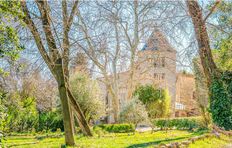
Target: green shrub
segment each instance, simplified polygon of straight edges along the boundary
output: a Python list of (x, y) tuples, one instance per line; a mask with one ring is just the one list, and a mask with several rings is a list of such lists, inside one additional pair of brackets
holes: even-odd
[(212, 115), (213, 122), (218, 126), (223, 128), (226, 130), (231, 130), (232, 128), (232, 73), (230, 72), (224, 72), (222, 76), (222, 78), (213, 80), (210, 88), (210, 111)]
[(93, 127), (93, 128), (94, 131), (99, 130), (100, 127), (103, 131), (106, 131), (112, 133), (122, 133), (133, 132), (135, 131), (135, 127), (134, 124), (104, 124), (100, 125), (97, 125)]
[(64, 130), (62, 117), (61, 114), (60, 110), (52, 110), (54, 111), (44, 112), (39, 113), (38, 126), (36, 130), (39, 132), (39, 131), (43, 131), (43, 130), (55, 132), (58, 128), (62, 131)]
[(159, 88), (153, 85), (149, 84), (145, 85), (142, 85), (137, 87), (133, 94), (134, 97), (138, 97), (139, 100), (144, 104), (146, 109), (148, 113), (149, 118), (155, 119), (156, 118), (161, 118), (168, 117), (170, 114), (170, 95), (168, 94), (168, 90)]
[(94, 133), (98, 135), (98, 137), (102, 137), (100, 136), (103, 135), (105, 131), (102, 130), (104, 129), (100, 128), (102, 127), (96, 126), (94, 128)]
[(84, 114), (88, 123), (91, 124), (91, 121), (95, 121), (99, 119), (100, 117), (105, 115), (104, 105), (104, 101), (101, 100), (99, 93), (100, 91), (97, 81), (96, 81), (92, 79), (87, 75), (83, 73), (80, 72), (78, 73), (79, 72), (75, 73), (70, 77), (70, 85), (72, 93), (76, 99), (76, 100), (80, 106), (80, 107)]
[(186, 129), (190, 130), (198, 128), (202, 128), (203, 124), (202, 125), (202, 120), (199, 118), (175, 118), (171, 119), (159, 119), (153, 120), (153, 125), (156, 127), (160, 128), (161, 130), (166, 129)]
[(133, 97), (129, 102), (125, 104), (121, 110), (119, 115), (119, 119), (120, 123), (130, 123), (136, 125), (141, 122), (145, 122), (147, 123), (149, 122), (148, 113), (147, 113), (145, 105), (136, 97)]

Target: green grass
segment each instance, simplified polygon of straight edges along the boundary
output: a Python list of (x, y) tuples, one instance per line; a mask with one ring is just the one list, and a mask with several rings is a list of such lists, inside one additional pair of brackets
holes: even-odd
[[(95, 136), (90, 138), (86, 137), (81, 137), (76, 136), (75, 141), (77, 146), (75, 147), (86, 148), (124, 148), (153, 147), (156, 145), (163, 143), (168, 143), (186, 140), (187, 139), (201, 134), (203, 133), (196, 133), (185, 131), (175, 130), (171, 130), (167, 132), (163, 131), (160, 131), (152, 133), (151, 132), (130, 134), (126, 133), (115, 134), (113, 133), (108, 133), (101, 137)], [(64, 144), (64, 137), (58, 138), (47, 138), (39, 140), (34, 136), (9, 136), (11, 137), (7, 137), (5, 142), (4, 143), (5, 146), (8, 147), (12, 146), (18, 148), (57, 148)]]
[(232, 146), (232, 138), (224, 135), (221, 135), (220, 138), (221, 139), (214, 137), (209, 138), (202, 140), (197, 141), (193, 144), (191, 144), (190, 143), (189, 148), (231, 148)]

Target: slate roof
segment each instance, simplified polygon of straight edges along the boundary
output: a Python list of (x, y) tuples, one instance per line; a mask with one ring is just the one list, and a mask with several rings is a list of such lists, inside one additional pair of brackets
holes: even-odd
[(170, 44), (165, 36), (160, 30), (156, 28), (152, 33), (145, 44), (141, 50), (143, 51), (148, 50), (153, 50), (168, 51), (172, 51), (176, 52), (175, 48), (174, 50), (173, 48)]

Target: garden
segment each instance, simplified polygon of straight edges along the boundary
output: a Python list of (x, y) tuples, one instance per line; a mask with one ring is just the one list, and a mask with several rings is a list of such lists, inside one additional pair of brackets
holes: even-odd
[[(136, 130), (134, 124), (107, 124), (97, 125), (92, 128), (94, 135), (93, 137), (87, 137), (83, 135), (80, 131), (76, 134), (75, 138), (78, 143), (75, 147), (92, 147), (115, 148), (123, 148), (156, 147), (169, 147), (172, 145), (194, 148), (203, 147), (201, 148), (209, 147), (211, 148), (230, 147), (232, 142), (231, 135), (222, 134), (218, 135), (213, 134), (207, 129), (202, 128), (201, 118), (197, 117), (196, 118), (174, 119), (167, 120), (161, 119), (154, 121), (153, 125), (157, 128), (149, 131), (143, 131), (143, 132)], [(9, 135), (2, 139), (2, 147), (33, 147), (37, 148), (44, 147), (50, 148), (51, 147), (66, 147), (64, 144), (64, 133), (59, 129), (53, 132), (49, 131), (47, 132), (31, 133), (33, 132), (25, 133), (13, 133), (13, 132)]]
[(145, 147), (170, 148), (232, 148), (232, 23), (232, 1), (200, 1), (196, 0), (174, 1), (159, 0), (155, 1), (120, 1), (50, 0), (24, 0), (18, 1), (0, 0), (0, 148), (64, 148), (68, 147), (87, 148), (141, 148)]

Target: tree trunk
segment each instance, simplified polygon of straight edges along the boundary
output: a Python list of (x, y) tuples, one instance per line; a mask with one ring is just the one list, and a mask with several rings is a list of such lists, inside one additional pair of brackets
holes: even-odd
[(62, 59), (58, 59), (56, 63), (56, 65), (54, 69), (56, 75), (56, 79), (58, 84), (58, 88), (60, 96), (62, 108), (63, 119), (64, 125), (65, 135), (65, 139), (66, 145), (70, 146), (74, 146), (75, 145), (74, 136), (73, 123), (71, 117), (71, 108), (69, 102), (68, 93), (66, 87), (64, 75), (62, 64)]
[[(108, 97), (112, 100), (112, 104), (113, 112), (114, 122), (118, 122), (119, 107), (119, 100), (114, 91), (114, 89), (113, 89), (111, 84), (107, 84), (106, 86), (109, 93), (107, 94), (111, 95)], [(110, 113), (111, 115), (113, 114), (111, 113)]]
[(197, 2), (198, 1), (192, 0), (186, 0), (187, 4), (191, 18), (193, 23), (197, 41), (198, 43), (200, 57), (201, 61), (207, 81), (208, 86), (210, 86), (212, 78), (217, 77), (218, 77), (219, 72), (213, 60), (213, 59), (209, 43), (209, 39), (206, 28), (205, 22), (203, 19), (202, 13), (200, 7)]
[(76, 113), (75, 115), (78, 121), (80, 128), (81, 128), (83, 133), (88, 136), (92, 136), (92, 134), (87, 121), (86, 120), (82, 111), (80, 108), (79, 104), (76, 101), (69, 88), (67, 88), (68, 96), (70, 100), (70, 102), (72, 105), (74, 109), (74, 110)]
[(74, 135), (73, 126), (71, 118), (69, 102), (67, 95), (66, 89), (64, 83), (62, 82), (60, 82), (58, 87), (61, 100), (62, 107), (63, 113), (62, 111), (63, 115), (63, 118), (65, 133), (66, 144), (69, 145), (73, 145), (75, 144), (74, 140), (74, 136), (72, 135)]

